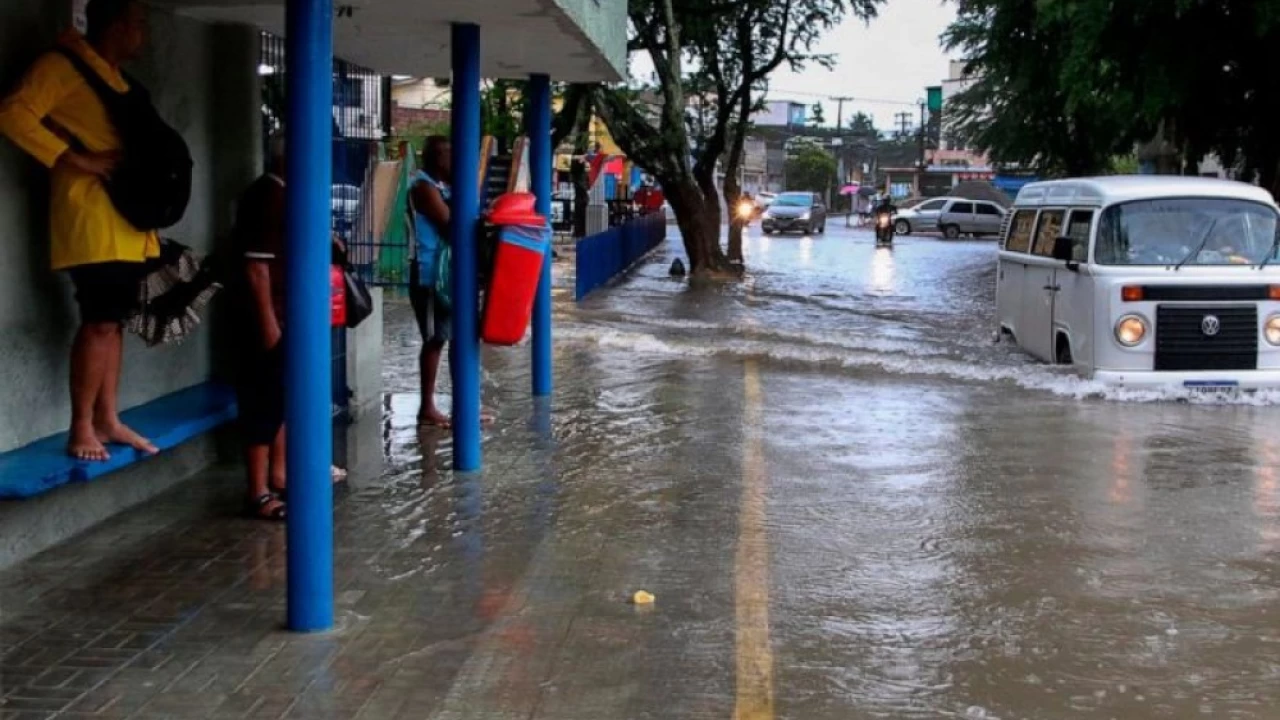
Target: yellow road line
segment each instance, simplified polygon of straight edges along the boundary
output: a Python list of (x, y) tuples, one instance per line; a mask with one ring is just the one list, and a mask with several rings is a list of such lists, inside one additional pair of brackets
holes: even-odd
[(736, 698), (733, 720), (772, 720), (774, 713), (773, 659), (769, 634), (769, 553), (766, 522), (766, 492), (767, 480), (762, 435), (762, 402), (758, 368), (755, 359), (747, 359), (744, 370), (743, 486), (739, 515), (738, 542), (735, 563), (736, 647)]

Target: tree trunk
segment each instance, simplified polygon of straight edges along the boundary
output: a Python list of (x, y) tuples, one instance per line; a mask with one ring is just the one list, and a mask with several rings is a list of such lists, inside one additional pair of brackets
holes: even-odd
[(574, 159), (571, 165), (571, 179), (574, 192), (572, 226), (573, 238), (580, 238), (586, 237), (587, 215), (587, 209), (589, 202), (588, 175), (586, 165), (582, 160)]
[(659, 178), (667, 201), (675, 215), (689, 262), (691, 276), (706, 276), (723, 273), (731, 269), (720, 246), (720, 220), (718, 203), (709, 203), (702, 188), (690, 178)]
[(750, 219), (740, 217), (736, 209), (742, 199), (742, 188), (738, 178), (736, 163), (731, 160), (726, 167), (726, 173), (723, 184), (725, 201), (729, 212), (729, 226), (727, 259), (731, 263), (740, 265), (744, 263), (743, 240), (744, 230)]
[(745, 262), (743, 248), (743, 233), (751, 218), (740, 218), (736, 209), (742, 197), (742, 188), (739, 175), (743, 162), (746, 135), (749, 123), (752, 103), (749, 89), (743, 97), (733, 124), (731, 141), (726, 164), (723, 188), (725, 201), (729, 216), (728, 261), (741, 266)]

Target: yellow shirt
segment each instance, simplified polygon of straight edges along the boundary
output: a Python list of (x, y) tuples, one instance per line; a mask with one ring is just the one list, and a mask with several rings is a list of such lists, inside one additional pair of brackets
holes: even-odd
[[(0, 132), (51, 170), (51, 206), (50, 227), (52, 268), (57, 270), (78, 265), (117, 261), (139, 261), (160, 255), (157, 233), (137, 230), (115, 209), (100, 178), (56, 165), (59, 158), (70, 146), (53, 128), (66, 132), (92, 153), (120, 150), (120, 141), (99, 98), (67, 58), (57, 53), (49, 53), (37, 60), (13, 93), (0, 104)], [(72, 32), (63, 37), (60, 43), (78, 55), (114, 89), (124, 92), (129, 86), (118, 70), (100, 57), (79, 34)]]

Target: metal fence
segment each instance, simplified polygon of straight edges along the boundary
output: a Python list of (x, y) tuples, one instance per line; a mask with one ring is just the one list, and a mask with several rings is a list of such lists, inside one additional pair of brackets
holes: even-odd
[(604, 285), (625, 272), (665, 240), (667, 227), (663, 213), (655, 213), (635, 218), (618, 226), (579, 240), (576, 247), (576, 299), (581, 300), (594, 290)]
[[(414, 148), (407, 143), (395, 145), (374, 146), (369, 160), (364, 187), (369, 189), (367, 201), (361, 204), (354, 226), (345, 234), (348, 250), (348, 256), (353, 268), (364, 282), (371, 285), (404, 289), (408, 287), (412, 236), (407, 222), (408, 208), (407, 190), (410, 178), (416, 167), (413, 159)], [(390, 203), (382, 229), (376, 226), (373, 190), (375, 173), (382, 162), (401, 160), (396, 177), (383, 177), (382, 182), (394, 183), (389, 189), (393, 197), (378, 200)]]
[[(371, 70), (335, 58), (333, 65), (334, 92), (332, 134), (331, 230), (346, 243), (350, 253), (363, 239), (372, 237), (374, 219), (365, 196), (371, 185), (372, 170), (378, 157), (387, 108), (382, 78)], [(285, 40), (264, 31), (260, 36), (259, 67), (263, 97), (262, 110), (264, 160), (269, 158), (269, 138), (283, 129), (285, 110)], [(346, 382), (346, 334), (341, 328), (333, 331), (332, 353), (333, 399), (335, 417), (347, 415), (350, 392)]]

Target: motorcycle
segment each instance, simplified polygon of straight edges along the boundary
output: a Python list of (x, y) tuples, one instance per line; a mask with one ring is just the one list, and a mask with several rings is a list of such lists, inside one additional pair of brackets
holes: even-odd
[(735, 212), (738, 221), (745, 226), (760, 218), (763, 214), (763, 209), (758, 204), (751, 200), (743, 199), (737, 205)]
[(892, 246), (895, 230), (892, 218), (892, 213), (886, 212), (880, 212), (876, 214), (876, 223), (875, 234), (877, 246)]

